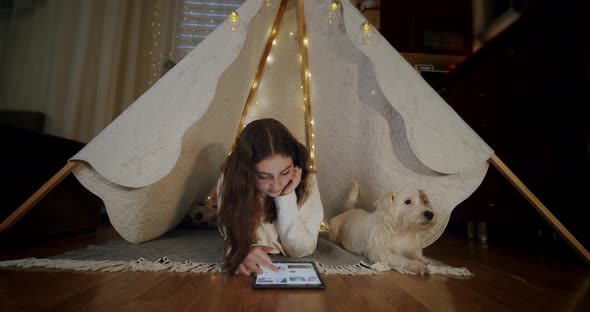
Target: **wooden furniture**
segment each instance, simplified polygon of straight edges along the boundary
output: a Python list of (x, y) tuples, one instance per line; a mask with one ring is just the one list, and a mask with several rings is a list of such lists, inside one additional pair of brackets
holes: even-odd
[[(590, 238), (587, 223), (590, 213), (585, 195), (588, 190), (590, 171), (590, 117), (589, 111), (590, 95), (590, 55), (587, 50), (590, 34), (588, 24), (579, 13), (585, 11), (587, 4), (573, 1), (542, 1), (530, 7), (517, 22), (484, 46), (434, 87), (471, 127), (480, 135), (583, 245), (590, 246)], [(527, 209), (523, 199), (497, 171), (491, 169), (480, 188), (453, 212), (452, 221), (465, 221), (488, 222), (491, 239), (528, 242), (557, 240), (549, 226), (531, 209)]]
[(445, 1), (429, 0), (406, 1), (394, 0), (389, 0), (381, 2), (381, 26), (380, 31), (385, 38), (400, 52), (464, 55), (469, 55), (472, 50), (472, 6), (470, 0), (449, 0)]
[[(2, 179), (1, 179), (3, 194), (0, 207), (0, 220), (10, 220), (14, 211), (56, 172), (66, 163), (68, 159), (83, 147), (83, 143), (42, 133), (43, 119), (39, 113), (7, 111), (2, 111), (0, 115), (0, 139), (3, 143)], [(39, 198), (39, 203), (26, 215), (19, 215), (22, 219), (7, 231), (0, 231), (0, 242), (21, 241), (68, 233), (93, 231), (97, 228), (102, 201), (83, 187), (73, 175), (67, 176), (63, 175), (63, 182), (55, 185), (55, 189), (44, 199)]]

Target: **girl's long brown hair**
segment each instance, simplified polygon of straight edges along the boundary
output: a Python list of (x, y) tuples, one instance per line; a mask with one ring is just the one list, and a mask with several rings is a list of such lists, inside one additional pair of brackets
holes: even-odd
[[(219, 220), (224, 236), (224, 245), (225, 255), (223, 267), (230, 274), (234, 274), (246, 256), (252, 244), (256, 241), (255, 232), (258, 224), (254, 165), (269, 156), (276, 155), (288, 156), (292, 158), (294, 166), (302, 169), (300, 185), (295, 189), (298, 204), (303, 203), (309, 194), (308, 185), (309, 176), (308, 159), (308, 152), (305, 146), (297, 141), (284, 125), (273, 119), (261, 119), (249, 123), (242, 131), (238, 137), (233, 150), (226, 160), (224, 166), (224, 178), (220, 193), (221, 197), (221, 204), (219, 214)], [(267, 223), (275, 220), (277, 213), (273, 200), (267, 200), (264, 209)]]

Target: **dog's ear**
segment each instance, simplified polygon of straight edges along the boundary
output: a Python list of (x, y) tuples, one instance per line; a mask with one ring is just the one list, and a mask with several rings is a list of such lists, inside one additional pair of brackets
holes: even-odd
[(386, 195), (390, 196), (392, 201), (393, 201), (397, 200), (400, 195), (401, 192), (399, 190), (395, 190), (391, 192)]
[(380, 210), (383, 205), (383, 201), (386, 199), (383, 197), (376, 199), (373, 203), (374, 212), (375, 211)]
[(380, 199), (378, 199), (374, 201), (372, 205), (373, 205), (374, 210), (378, 210), (379, 206)]
[(430, 201), (425, 191), (420, 189), (419, 191), (418, 189), (419, 196), (422, 203), (426, 205), (430, 205)]
[(375, 210), (379, 210), (381, 208), (385, 205), (390, 206), (390, 204), (385, 204), (390, 201), (392, 202), (396, 200), (398, 197), (400, 193), (399, 191), (394, 191), (392, 192), (386, 193), (384, 197), (378, 199), (373, 202), (373, 206)]

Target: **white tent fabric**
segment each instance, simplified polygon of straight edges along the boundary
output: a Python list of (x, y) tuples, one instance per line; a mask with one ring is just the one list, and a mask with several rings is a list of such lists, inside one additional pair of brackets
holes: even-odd
[[(493, 152), (396, 51), (377, 32), (369, 44), (359, 40), (363, 17), (348, 1), (342, 1), (343, 15), (340, 23), (335, 25), (325, 22), (330, 0), (304, 0), (308, 45), (311, 105), (314, 122), (315, 157), (320, 190), (326, 218), (336, 215), (354, 179), (360, 183), (364, 207), (387, 191), (408, 187), (424, 189), (429, 195), (435, 209), (438, 226), (422, 237), (424, 246), (431, 244), (440, 236), (454, 207), (470, 195), (480, 184), (488, 168), (487, 160)], [(220, 166), (229, 151), (269, 33), (279, 8), (280, 0), (267, 7), (262, 0), (248, 0), (238, 10), (240, 25), (235, 32), (223, 24), (161, 79), (72, 159), (84, 161), (74, 172), (83, 185), (102, 198), (114, 227), (128, 241), (138, 243), (158, 237), (179, 223), (192, 201), (206, 198), (220, 174)], [(305, 132), (295, 0), (291, 0), (286, 10), (266, 67), (246, 121), (267, 117), (279, 119), (303, 142)]]

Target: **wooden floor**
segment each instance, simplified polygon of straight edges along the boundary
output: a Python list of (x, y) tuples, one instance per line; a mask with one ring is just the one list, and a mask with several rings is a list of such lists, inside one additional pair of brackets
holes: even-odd
[[(114, 273), (82, 272), (42, 269), (0, 268), (0, 311), (363, 311), (590, 311), (590, 266), (577, 259), (548, 257), (536, 251), (486, 245), (446, 233), (436, 243), (425, 250), (427, 256), (454, 266), (464, 266), (476, 275), (471, 278), (456, 278), (440, 276), (418, 276), (404, 275), (391, 271), (375, 276), (324, 276), (327, 288), (321, 291), (257, 291), (250, 289), (248, 279), (241, 276), (229, 277), (225, 275), (157, 272), (149, 273), (124, 272)], [(3, 247), (0, 251), (0, 260), (34, 257), (44, 257), (117, 238), (116, 232), (108, 225), (102, 225), (97, 234), (81, 234), (70, 237), (24, 245)]]

